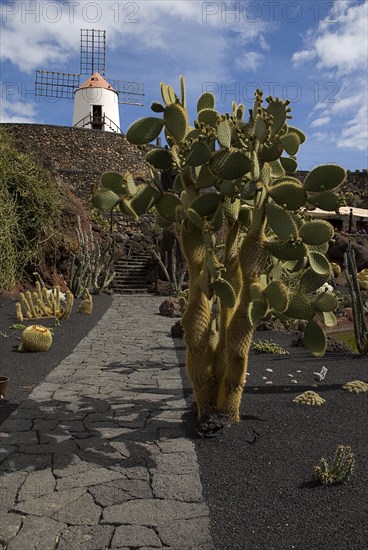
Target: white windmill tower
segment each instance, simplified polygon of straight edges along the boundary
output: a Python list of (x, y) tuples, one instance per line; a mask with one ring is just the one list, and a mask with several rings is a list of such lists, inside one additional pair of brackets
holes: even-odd
[[(143, 84), (141, 83), (114, 80), (112, 85), (104, 78), (105, 72), (106, 44), (106, 31), (91, 29), (81, 29), (81, 42), (80, 73), (76, 74), (36, 70), (35, 95), (56, 98), (74, 99), (73, 127), (77, 127), (112, 132), (121, 133), (120, 126), (119, 104), (126, 104), (142, 106), (141, 99), (144, 95)], [(82, 74), (90, 76), (81, 86), (80, 78)]]
[(96, 71), (74, 93), (74, 105), (73, 126), (78, 127), (89, 127), (93, 129), (115, 132), (120, 133), (119, 95), (111, 85)]

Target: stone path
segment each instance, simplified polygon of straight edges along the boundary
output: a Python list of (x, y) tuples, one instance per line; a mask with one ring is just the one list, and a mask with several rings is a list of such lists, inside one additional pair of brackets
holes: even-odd
[(169, 334), (173, 320), (155, 315), (163, 298), (148, 296), (115, 296), (112, 305), (101, 320), (79, 344), (70, 356), (63, 360), (1, 426), (0, 445), (0, 547), (12, 550), (62, 550), (145, 549), (209, 550), (214, 548), (209, 531), (209, 511), (203, 500), (194, 443), (186, 437), (182, 417), (187, 411), (175, 349)]

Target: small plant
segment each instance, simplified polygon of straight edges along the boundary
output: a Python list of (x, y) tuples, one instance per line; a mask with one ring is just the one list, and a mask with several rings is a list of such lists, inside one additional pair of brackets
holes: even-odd
[(18, 349), (18, 351), (22, 352), (27, 351), (33, 352), (48, 351), (52, 343), (52, 333), (50, 329), (44, 326), (40, 325), (29, 325), (23, 332), (21, 336), (21, 343)]
[(328, 464), (325, 458), (322, 458), (319, 465), (314, 468), (316, 480), (325, 485), (337, 483), (344, 483), (348, 481), (352, 472), (354, 464), (354, 458), (352, 450), (350, 446), (339, 445), (336, 451), (332, 464)]
[(86, 287), (84, 294), (83, 299), (79, 306), (78, 311), (79, 313), (88, 314), (88, 315), (92, 314), (93, 308), (93, 304), (92, 297), (87, 288)]
[(66, 292), (65, 299), (65, 304), (61, 306), (62, 296), (59, 286), (57, 284), (52, 290), (41, 287), (41, 283), (37, 279), (34, 292), (27, 291), (26, 293), (20, 292), (20, 302), (16, 302), (16, 312), (17, 318), (20, 323), (24, 322), (24, 318), (31, 319), (36, 319), (54, 317), (59, 319), (63, 318), (65, 319), (69, 317), (73, 306), (74, 298), (73, 294), (69, 291)]
[(280, 355), (285, 355), (289, 354), (289, 352), (281, 347), (271, 340), (262, 340), (264, 341), (260, 341), (252, 343), (253, 350), (259, 353), (268, 353)]
[(307, 391), (294, 398), (293, 401), (294, 403), (306, 405), (311, 406), (320, 406), (325, 403), (325, 401), (320, 395), (313, 391)]
[(344, 385), (343, 384), (343, 389), (356, 394), (368, 392), (368, 383), (365, 382), (360, 380), (355, 380), (348, 382)]

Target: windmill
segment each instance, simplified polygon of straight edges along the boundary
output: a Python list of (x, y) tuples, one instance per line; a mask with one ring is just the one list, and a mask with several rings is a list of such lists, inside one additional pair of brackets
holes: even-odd
[[(93, 29), (81, 29), (80, 50), (80, 73), (70, 73), (36, 70), (35, 87), (35, 95), (44, 97), (74, 100), (73, 126), (98, 130), (121, 133), (120, 127), (119, 104), (143, 106), (144, 87), (143, 83), (115, 80), (111, 84), (105, 80), (106, 46), (106, 31)], [(89, 75), (88, 79), (80, 85), (80, 75)]]

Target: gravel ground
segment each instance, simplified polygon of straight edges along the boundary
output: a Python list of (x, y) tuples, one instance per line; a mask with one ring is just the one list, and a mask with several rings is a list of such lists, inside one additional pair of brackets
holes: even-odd
[[(218, 550), (336, 550), (366, 550), (368, 546), (368, 393), (355, 395), (340, 388), (345, 382), (358, 379), (368, 382), (368, 357), (330, 353), (319, 359), (311, 357), (304, 349), (291, 346), (292, 337), (284, 334), (263, 332), (256, 334), (255, 340), (273, 339), (289, 351), (291, 355), (281, 356), (251, 352), (249, 373), (241, 407), (241, 422), (213, 439), (196, 439), (196, 447), (205, 500), (210, 510), (212, 538)], [(325, 487), (314, 482), (313, 469), (322, 457), (331, 458), (339, 444), (351, 445), (356, 460), (353, 474), (348, 484)], [(294, 396), (311, 389), (318, 392), (327, 402), (319, 407), (300, 405), (293, 403)], [(314, 372), (320, 371), (323, 365), (328, 369), (325, 379), (316, 389)], [(184, 361), (184, 351), (176, 349), (180, 361)], [(192, 417), (192, 434), (194, 422)]]
[(54, 319), (45, 319), (26, 321), (22, 324), (28, 325), (33, 324), (40, 324), (54, 328), (53, 345), (47, 353), (21, 353), (17, 351), (21, 330), (13, 330), (11, 325), (19, 323), (15, 314), (15, 301), (7, 298), (0, 298), (0, 376), (7, 376), (9, 380), (5, 399), (0, 400), (0, 424), (15, 410), (20, 402), (24, 400), (62, 360), (71, 353), (77, 344), (87, 335), (90, 330), (99, 320), (111, 304), (112, 298), (106, 295), (93, 296), (93, 311), (91, 315), (78, 314), (78, 305), (81, 300), (76, 300), (71, 316), (66, 320), (61, 320), (61, 327), (55, 327)]

